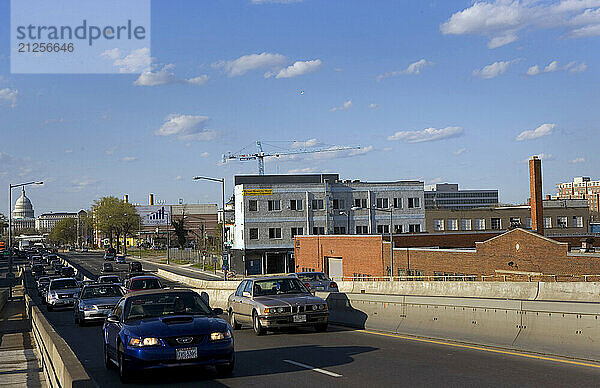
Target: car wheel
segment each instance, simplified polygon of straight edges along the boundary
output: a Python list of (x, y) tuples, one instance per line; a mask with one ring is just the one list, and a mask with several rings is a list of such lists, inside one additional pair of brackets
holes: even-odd
[(130, 373), (128, 369), (127, 365), (125, 361), (123, 346), (122, 344), (119, 344), (118, 349), (117, 356), (118, 354), (118, 363), (119, 375), (120, 379), (123, 383), (128, 381), (130, 377)]
[(47, 304), (47, 310), (48, 312), (52, 312), (53, 310), (53, 306), (49, 304)]
[(235, 330), (237, 330), (241, 329), (241, 324), (236, 321), (234, 312), (230, 310), (229, 315), (230, 323), (231, 327)]
[(110, 358), (107, 347), (109, 345), (105, 344), (104, 345), (104, 361), (106, 369), (112, 369), (114, 365), (111, 359)]
[(216, 366), (217, 373), (222, 376), (226, 376), (232, 374), (235, 364), (235, 357), (230, 363)]
[(318, 332), (325, 332), (327, 330), (328, 324), (327, 322), (323, 323), (320, 323), (315, 325), (315, 330)]
[(253, 314), (253, 328), (256, 335), (259, 336), (263, 335), (265, 333), (265, 329), (263, 328), (257, 313), (256, 310)]

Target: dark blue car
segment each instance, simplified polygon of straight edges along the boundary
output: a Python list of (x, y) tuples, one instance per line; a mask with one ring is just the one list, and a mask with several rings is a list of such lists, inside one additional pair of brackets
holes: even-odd
[(134, 371), (182, 366), (214, 365), (220, 374), (228, 374), (232, 372), (235, 361), (233, 332), (229, 324), (216, 316), (223, 313), (221, 309), (212, 310), (196, 292), (189, 290), (162, 289), (141, 291), (128, 294), (119, 301), (103, 325), (105, 362), (107, 369), (117, 365), (122, 381), (135, 376)]

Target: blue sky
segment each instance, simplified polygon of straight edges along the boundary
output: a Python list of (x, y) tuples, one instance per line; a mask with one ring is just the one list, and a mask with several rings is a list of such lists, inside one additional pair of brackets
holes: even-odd
[[(266, 173), (311, 172), (338, 172), (344, 179), (385, 180), (420, 179), (426, 183), (457, 182), (464, 188), (499, 189), (502, 202), (522, 203), (528, 196), (527, 157), (542, 155), (545, 193), (556, 193), (555, 184), (582, 175), (598, 178), (599, 118), (600, 0), (526, 1), (359, 1), (308, 0), (152, 1), (151, 58), (133, 74), (10, 74), (10, 2), (0, 2), (0, 186), (40, 178), (47, 184), (28, 190), (37, 212), (87, 209), (96, 197), (128, 194), (132, 202), (145, 203), (149, 192), (168, 202), (220, 202), (220, 186), (190, 180), (195, 175), (226, 177), (230, 194), (234, 174), (256, 173), (256, 162), (219, 163), (223, 152), (253, 151), (256, 139), (266, 142), (265, 151), (298, 147), (303, 141), (322, 149), (341, 146), (360, 146), (361, 150), (349, 150), (267, 161)], [(0, 190), (0, 211), (6, 212), (7, 189)], [(117, 60), (138, 62), (122, 53)]]

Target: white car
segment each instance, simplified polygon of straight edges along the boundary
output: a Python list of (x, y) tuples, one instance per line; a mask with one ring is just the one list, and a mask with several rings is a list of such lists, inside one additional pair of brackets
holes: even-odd
[(73, 307), (80, 291), (80, 287), (75, 278), (58, 278), (51, 280), (46, 293), (46, 303), (48, 311), (52, 311), (56, 308), (61, 307)]

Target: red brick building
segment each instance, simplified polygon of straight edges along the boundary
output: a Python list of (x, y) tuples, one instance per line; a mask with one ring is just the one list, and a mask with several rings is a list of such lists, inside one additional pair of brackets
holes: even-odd
[[(600, 253), (582, 253), (570, 249), (569, 242), (560, 242), (523, 229), (514, 229), (500, 235), (475, 243), (475, 248), (444, 249), (440, 248), (394, 248), (394, 276), (428, 276), (433, 277), (456, 276), (462, 280), (464, 275), (477, 275), (472, 278), (482, 280), (482, 276), (488, 280), (500, 279), (506, 276), (516, 280), (520, 278), (550, 280), (600, 280), (600, 276), (584, 279), (583, 275), (600, 275)], [(296, 236), (295, 255), (296, 271), (314, 270), (330, 273), (328, 266), (332, 259), (342, 265), (344, 278), (377, 277), (388, 276), (390, 263), (390, 244), (378, 235), (361, 236), (357, 235), (345, 236)]]

